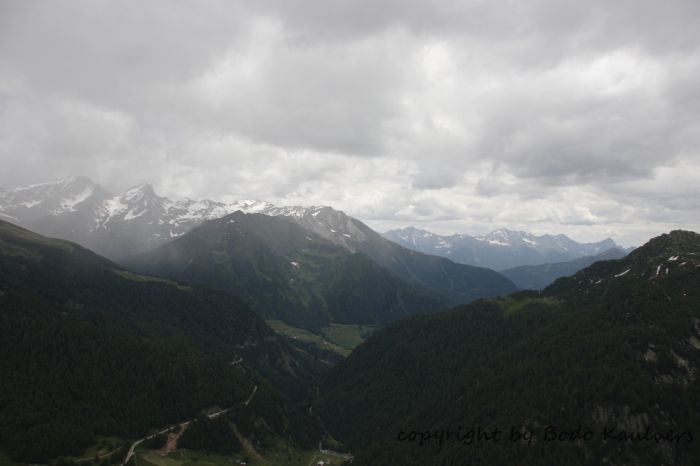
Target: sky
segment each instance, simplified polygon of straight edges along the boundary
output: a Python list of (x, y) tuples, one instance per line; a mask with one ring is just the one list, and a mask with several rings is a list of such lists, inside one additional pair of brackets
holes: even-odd
[(221, 200), (260, 199), (282, 205), (332, 205), (382, 231), (412, 225), (439, 233), (482, 234), (501, 227), (538, 233), (566, 234), (582, 242), (612, 237), (625, 246), (638, 245), (653, 236), (678, 228), (700, 230), (700, 1), (602, 0), (422, 1), (408, 0), (104, 1), (64, 1), (0, 0), (0, 188), (77, 175), (88, 176), (115, 193), (148, 181), (160, 195)]

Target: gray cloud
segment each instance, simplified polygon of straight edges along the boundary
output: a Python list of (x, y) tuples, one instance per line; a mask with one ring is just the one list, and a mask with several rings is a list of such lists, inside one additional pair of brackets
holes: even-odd
[(256, 197), (280, 203), (331, 204), (369, 221), (380, 229), (412, 223), (441, 231), (479, 232), (504, 226), (542, 232), (563, 232), (585, 240), (612, 235), (634, 244), (672, 227), (700, 228), (700, 195), (694, 179), (700, 169), (700, 32), (700, 3), (694, 0), (593, 2), (547, 0), (486, 2), (291, 0), (173, 2), (154, 0), (132, 5), (108, 1), (0, 2), (0, 187), (83, 173), (116, 190), (148, 180), (165, 194), (217, 198)]

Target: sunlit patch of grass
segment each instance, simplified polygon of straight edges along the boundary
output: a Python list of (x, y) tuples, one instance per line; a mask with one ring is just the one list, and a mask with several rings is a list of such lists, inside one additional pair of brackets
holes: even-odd
[(156, 282), (168, 284), (177, 288), (184, 291), (190, 291), (193, 289), (191, 287), (179, 284), (175, 281), (158, 277), (137, 274), (124, 270), (118, 270), (116, 269), (112, 271), (123, 278), (134, 281), (143, 282)]
[(342, 348), (350, 351), (363, 342), (376, 330), (376, 326), (360, 325), (353, 325), (331, 324), (330, 326), (321, 328), (321, 333), (325, 338), (325, 339)]
[(322, 349), (333, 351), (343, 356), (349, 355), (350, 351), (349, 349), (343, 348), (327, 340), (322, 336), (301, 328), (294, 327), (278, 320), (267, 320), (267, 324), (277, 333), (299, 341), (310, 343)]
[(513, 315), (527, 306), (533, 304), (555, 305), (559, 302), (550, 298), (528, 297), (517, 299), (510, 297), (506, 297), (496, 300), (496, 302), (503, 310), (506, 317)]

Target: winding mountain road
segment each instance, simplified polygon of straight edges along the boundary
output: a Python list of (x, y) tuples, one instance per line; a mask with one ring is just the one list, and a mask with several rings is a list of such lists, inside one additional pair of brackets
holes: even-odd
[[(147, 440), (162, 434), (166, 433), (178, 425), (183, 428), (191, 423), (194, 419), (190, 419), (181, 423), (171, 425), (145, 437), (135, 441), (131, 446), (124, 460), (121, 464), (121, 466), (125, 466), (135, 454), (135, 449), (138, 445)], [(222, 415), (232, 410), (235, 407), (230, 407), (205, 415), (210, 419), (212, 419)], [(252, 400), (258, 389), (258, 385), (255, 385), (251, 394), (246, 401), (241, 404), (247, 406), (251, 400)]]

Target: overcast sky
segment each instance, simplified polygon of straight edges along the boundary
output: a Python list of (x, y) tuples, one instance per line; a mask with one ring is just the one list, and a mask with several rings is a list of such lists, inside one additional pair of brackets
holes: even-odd
[(8, 187), (76, 174), (88, 175), (114, 193), (146, 180), (163, 196), (223, 199), (259, 198), (278, 204), (331, 204), (379, 229), (411, 225), (443, 233), (481, 233), (501, 227), (544, 233), (565, 233), (579, 240), (598, 240), (610, 235), (625, 245), (639, 244), (654, 235), (677, 228), (700, 229), (700, 0), (601, 0), (426, 1), (400, 0), (114, 1), (0, 1), (0, 186)]

